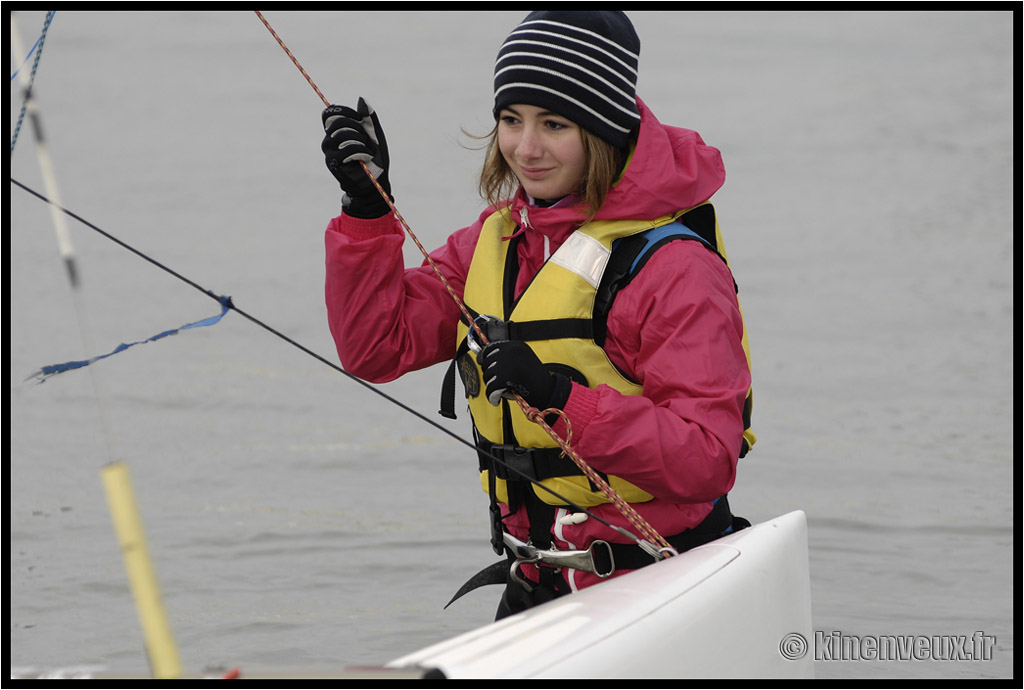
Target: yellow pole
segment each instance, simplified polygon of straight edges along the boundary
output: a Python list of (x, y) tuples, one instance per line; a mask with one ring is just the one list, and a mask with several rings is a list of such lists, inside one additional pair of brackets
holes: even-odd
[(129, 472), (127, 466), (121, 462), (115, 462), (105, 466), (101, 471), (109, 508), (128, 575), (143, 633), (152, 674), (156, 678), (178, 678), (182, 671), (177, 649), (162, 601), (153, 566), (150, 558)]
[[(100, 472), (106, 489), (109, 508), (122, 552), (143, 630), (151, 670), (155, 678), (175, 678), (182, 674), (176, 646), (169, 626), (146, 543), (127, 467), (122, 463), (111, 463)], [(41, 132), (38, 108), (31, 94), (26, 92), (26, 108), (34, 125), (38, 158), (51, 203), (51, 209), (61, 255), (64, 259), (75, 302), (86, 353), (93, 351), (84, 315), (74, 254), (64, 215), (59, 209), (59, 197), (52, 163)], [(112, 440), (94, 368), (90, 368), (93, 384), (97, 391), (97, 405), (109, 446)], [(24, 55), (14, 16), (10, 13), (12, 55), (17, 62)], [(27, 90), (29, 78), (23, 69), (18, 74)]]

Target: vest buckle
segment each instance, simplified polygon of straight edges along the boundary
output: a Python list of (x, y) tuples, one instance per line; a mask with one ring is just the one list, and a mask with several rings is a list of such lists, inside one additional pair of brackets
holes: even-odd
[(508, 334), (508, 327), (507, 323), (491, 315), (481, 314), (474, 319), (473, 323), (483, 334), (487, 342), (483, 343), (478, 340), (477, 328), (470, 326), (467, 336), (467, 343), (469, 350), (477, 354), (489, 343), (509, 339)]
[(523, 480), (524, 476), (532, 480), (539, 480), (534, 460), (534, 450), (511, 444), (493, 444), (489, 450), (489, 454), (493, 455), (502, 462), (496, 464), (494, 470), (498, 478), (506, 480)]

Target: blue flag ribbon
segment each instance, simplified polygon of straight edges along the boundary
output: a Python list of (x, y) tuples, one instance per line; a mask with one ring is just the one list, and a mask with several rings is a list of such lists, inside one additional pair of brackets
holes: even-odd
[(189, 329), (214, 325), (219, 322), (231, 307), (231, 297), (222, 295), (219, 299), (222, 308), (220, 313), (214, 316), (159, 333), (147, 339), (127, 344), (122, 343), (109, 353), (88, 359), (44, 366), (27, 377), (26, 380), (36, 379), (39, 384), (52, 377), (65, 372), (85, 367), (126, 350), (136, 345), (153, 342)]

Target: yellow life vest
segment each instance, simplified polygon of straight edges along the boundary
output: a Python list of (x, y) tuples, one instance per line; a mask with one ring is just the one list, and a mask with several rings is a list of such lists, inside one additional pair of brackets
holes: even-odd
[[(704, 204), (693, 209), (651, 220), (591, 221), (575, 231), (547, 261), (517, 301), (511, 303), (515, 272), (507, 270), (515, 251), (517, 227), (507, 212), (495, 212), (483, 225), (466, 280), (464, 302), (473, 314), (491, 317), (489, 340), (506, 338), (526, 341), (549, 368), (591, 388), (603, 383), (627, 395), (641, 395), (642, 387), (622, 374), (595, 339), (594, 324), (595, 307), (615, 241), (671, 225), (696, 208), (713, 222), (714, 250), (725, 259), (711, 204)], [(500, 502), (510, 504), (507, 479), (520, 479), (498, 464), (484, 461), (490, 454), (539, 480), (542, 484), (574, 504), (585, 507), (609, 502), (567, 458), (561, 457), (556, 442), (539, 426), (528, 419), (516, 403), (503, 399), (498, 407), (490, 404), (483, 389), (482, 376), (474, 355), (465, 348), (469, 325), (460, 322), (458, 367), (465, 386), (481, 456), (481, 487)], [(631, 503), (650, 501), (653, 496), (622, 478), (610, 475), (605, 479), (622, 498)], [(535, 486), (533, 491), (545, 504), (567, 506), (566, 500)], [(753, 443), (753, 434), (746, 436), (745, 448)]]

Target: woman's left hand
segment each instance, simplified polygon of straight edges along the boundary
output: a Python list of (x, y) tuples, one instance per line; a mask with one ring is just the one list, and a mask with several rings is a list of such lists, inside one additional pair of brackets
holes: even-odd
[(513, 399), (515, 394), (519, 395), (532, 407), (542, 410), (563, 407), (566, 403), (571, 385), (567, 377), (550, 372), (525, 341), (503, 340), (490, 343), (476, 356), (482, 369), (488, 400), (492, 405), (498, 405), (501, 398)]

